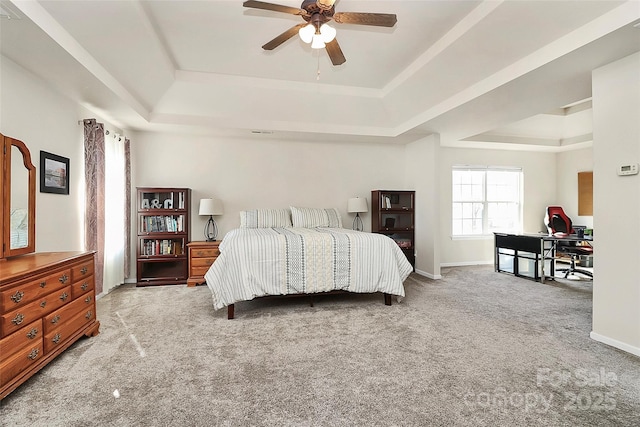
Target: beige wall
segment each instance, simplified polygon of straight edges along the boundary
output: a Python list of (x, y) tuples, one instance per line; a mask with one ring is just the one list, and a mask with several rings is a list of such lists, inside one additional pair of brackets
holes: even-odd
[(597, 247), (594, 257), (593, 310), (593, 338), (640, 356), (640, 281), (637, 267), (640, 263), (640, 250), (637, 245), (640, 234), (640, 175), (618, 176), (616, 170), (620, 164), (640, 163), (640, 52), (595, 70), (593, 74), (594, 162), (594, 237)]
[[(402, 189), (404, 185), (404, 146), (385, 144), (337, 143), (314, 143), (265, 139), (260, 137), (241, 139), (219, 138), (149, 133), (136, 133), (131, 139), (133, 186), (187, 187), (192, 189), (191, 240), (203, 240), (203, 228), (207, 218), (198, 216), (198, 203), (201, 198), (214, 197), (223, 201), (225, 214), (215, 218), (219, 228), (219, 239), (231, 229), (239, 226), (239, 212), (246, 209), (261, 208), (281, 208), (290, 206), (323, 207), (336, 207), (342, 214), (343, 226), (350, 228), (354, 217), (346, 211), (347, 199), (357, 196), (367, 198), (370, 212), (370, 195), (372, 189)], [(365, 230), (371, 230), (371, 212), (362, 215)]]
[[(83, 184), (84, 176), (82, 138), (82, 127), (77, 124), (82, 111), (77, 104), (62, 96), (7, 58), (2, 57), (0, 63), (2, 80), (0, 95), (0, 133), (23, 141), (30, 150), (32, 163), (36, 166), (37, 177), (36, 194), (36, 251), (46, 251), (82, 250), (84, 245), (83, 238)], [(70, 162), (69, 169), (70, 195), (39, 193), (40, 167), (40, 150), (69, 158)]]
[(436, 279), (441, 278), (440, 271), (440, 247), (439, 243), (440, 235), (433, 230), (440, 230), (439, 197), (440, 181), (438, 163), (440, 147), (440, 141), (438, 135), (432, 135), (407, 145), (405, 153), (405, 159), (406, 187), (416, 190), (415, 234), (416, 272), (428, 277)]
[(559, 153), (557, 156), (557, 198), (555, 202), (563, 207), (568, 216), (572, 219), (572, 223), (576, 225), (583, 225), (590, 228), (593, 228), (593, 216), (578, 216), (578, 172), (593, 171), (593, 147), (583, 149)]
[(451, 234), (452, 201), (451, 196), (451, 170), (454, 165), (499, 166), (522, 167), (524, 174), (524, 195), (523, 232), (537, 232), (543, 230), (544, 207), (556, 202), (556, 155), (553, 153), (474, 149), (441, 147), (439, 164), (440, 182), (439, 190), (440, 210), (440, 249), (442, 265), (469, 265), (487, 263), (493, 263), (494, 244), (493, 237), (452, 239)]

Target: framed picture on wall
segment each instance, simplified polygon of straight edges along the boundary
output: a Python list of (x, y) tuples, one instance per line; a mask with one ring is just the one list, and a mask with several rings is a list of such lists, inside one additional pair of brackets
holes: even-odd
[(43, 151), (40, 151), (40, 192), (42, 193), (69, 194), (69, 159), (64, 157)]

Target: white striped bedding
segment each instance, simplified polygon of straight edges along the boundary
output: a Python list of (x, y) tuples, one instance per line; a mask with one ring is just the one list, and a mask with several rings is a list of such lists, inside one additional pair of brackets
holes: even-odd
[(205, 275), (206, 282), (212, 293), (214, 309), (219, 309), (239, 301), (246, 301), (260, 296), (326, 292), (333, 290), (342, 290), (359, 293), (381, 292), (404, 297), (403, 282), (413, 269), (395, 242), (387, 236), (338, 228), (240, 228), (229, 232), (219, 245), (220, 255)]

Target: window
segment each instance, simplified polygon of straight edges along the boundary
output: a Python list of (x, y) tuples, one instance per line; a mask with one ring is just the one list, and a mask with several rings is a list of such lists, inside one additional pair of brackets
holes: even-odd
[(518, 169), (479, 167), (464, 167), (454, 166), (452, 173), (452, 236), (477, 236), (488, 235), (494, 232), (520, 232), (522, 228), (522, 170)]

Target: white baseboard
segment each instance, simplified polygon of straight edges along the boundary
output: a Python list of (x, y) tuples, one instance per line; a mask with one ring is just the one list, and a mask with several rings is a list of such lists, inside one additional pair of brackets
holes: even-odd
[(491, 260), (489, 261), (476, 261), (464, 262), (442, 263), (439, 265), (442, 267), (454, 267), (465, 266), (486, 265), (493, 265), (495, 261)]
[(637, 356), (640, 357), (640, 348), (625, 343), (609, 337), (596, 333), (592, 331), (589, 336), (594, 340), (608, 345), (619, 349)]
[(440, 279), (443, 277), (440, 275), (436, 275), (426, 272), (416, 269), (415, 272), (416, 273), (420, 275), (435, 280)]

